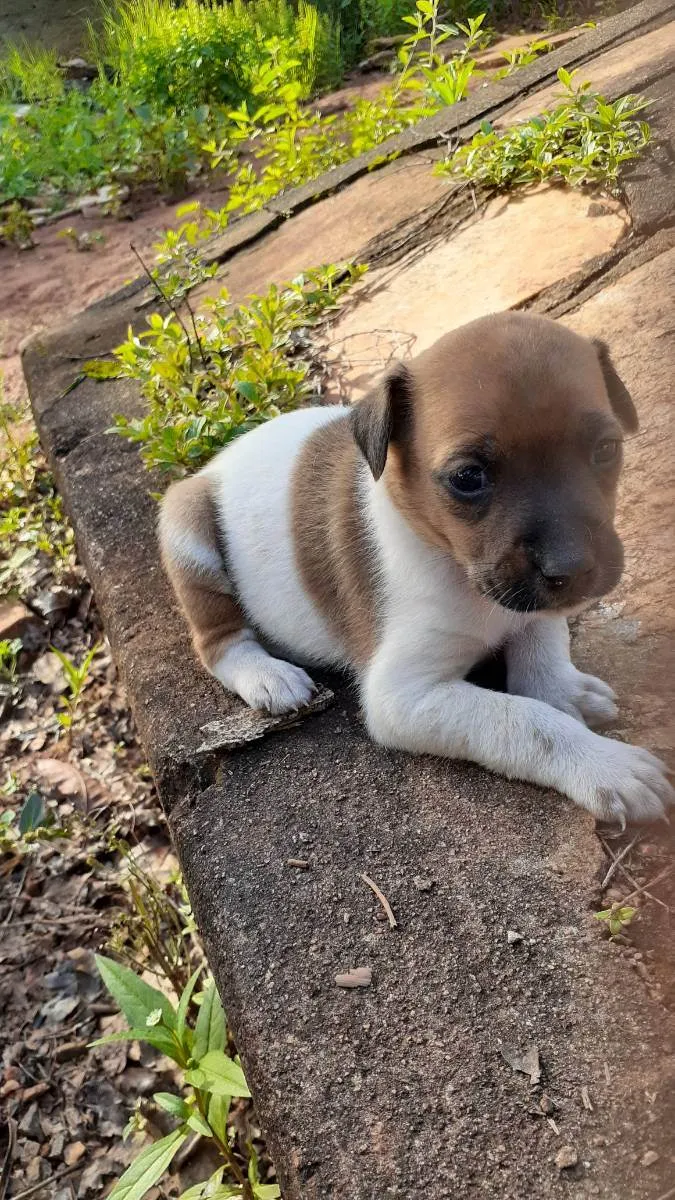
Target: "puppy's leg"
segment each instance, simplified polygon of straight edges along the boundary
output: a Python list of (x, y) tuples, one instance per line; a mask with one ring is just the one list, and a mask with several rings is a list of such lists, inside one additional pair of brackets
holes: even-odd
[(648, 751), (594, 734), (577, 720), (536, 699), (491, 692), (460, 680), (449, 682), (440, 678), (431, 654), (402, 653), (398, 647), (383, 644), (362, 680), (362, 695), (368, 728), (374, 739), (389, 747), (474, 761), (500, 774), (557, 789), (598, 817), (624, 822), (628, 817), (653, 819), (663, 815), (666, 806), (675, 802), (675, 792), (666, 777), (664, 765)]
[(170, 486), (162, 503), (159, 531), (163, 562), (190, 628), (195, 648), (204, 666), (229, 690), (236, 693), (251, 707), (276, 714), (292, 711), (308, 703), (314, 690), (314, 683), (301, 668), (269, 655), (257, 640), (233, 594), (220, 549), (210, 482), (205, 476), (198, 475)]
[(604, 724), (617, 717), (616, 695), (607, 684), (594, 676), (582, 673), (571, 663), (569, 630), (565, 617), (542, 616), (530, 622), (523, 631), (513, 637), (505, 646), (507, 669), (508, 691), (512, 694), (538, 699), (593, 727)]

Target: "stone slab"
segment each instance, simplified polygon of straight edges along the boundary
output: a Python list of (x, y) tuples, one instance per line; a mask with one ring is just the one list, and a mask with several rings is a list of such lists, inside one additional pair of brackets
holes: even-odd
[[(381, 173), (386, 157), (433, 153), (451, 137), (465, 141), (473, 135), (486, 117), (498, 123), (524, 104), (523, 97), (531, 93), (543, 94), (547, 85), (549, 98), (557, 91), (556, 72), (561, 67), (572, 70), (592, 61), (613, 46), (642, 39), (646, 31), (660, 27), (670, 19), (675, 9), (675, 0), (644, 0), (639, 4), (602, 22), (594, 29), (500, 81), (486, 83), (455, 109), (446, 109), (406, 130), (370, 151), (268, 202), (264, 213), (254, 213), (235, 220), (225, 234), (215, 238), (206, 253), (210, 260), (225, 262), (262, 238), (283, 219), (298, 215), (306, 209), (340, 192), (375, 170)], [(233, 295), (242, 296), (248, 286), (257, 286), (269, 264), (263, 245), (263, 260), (258, 271), (249, 256), (238, 260), (236, 268), (228, 268)], [(121, 290), (119, 296), (140, 292), (139, 309), (153, 299), (142, 277)], [(315, 231), (311, 224), (305, 229), (309, 245), (314, 241)], [(538, 98), (532, 101), (537, 111), (542, 105)], [(322, 213), (318, 218), (319, 227), (326, 224)], [(238, 278), (240, 264), (243, 274), (240, 285)]]
[(373, 270), (358, 286), (346, 312), (333, 323), (330, 339), (331, 387), (340, 394), (353, 400), (368, 391), (389, 363), (398, 358), (409, 359), (428, 347), (447, 331), (483, 315), (522, 304), (551, 285), (581, 269), (588, 260), (609, 252), (631, 227), (627, 212), (617, 203), (593, 204), (582, 191), (544, 187), (511, 197), (498, 198), (460, 232), (419, 254), (411, 264)]

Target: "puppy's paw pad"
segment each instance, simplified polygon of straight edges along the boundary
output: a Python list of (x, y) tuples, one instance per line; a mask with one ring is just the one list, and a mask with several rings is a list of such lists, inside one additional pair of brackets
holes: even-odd
[(257, 666), (241, 690), (242, 697), (251, 708), (264, 710), (274, 715), (296, 711), (309, 703), (315, 690), (315, 685), (305, 671), (295, 665), (279, 659), (269, 658), (263, 663)]

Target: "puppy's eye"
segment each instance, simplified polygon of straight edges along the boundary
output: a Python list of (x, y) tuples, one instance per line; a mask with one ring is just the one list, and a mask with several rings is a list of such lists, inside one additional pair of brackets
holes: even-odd
[(490, 487), (490, 481), (486, 470), (478, 464), (467, 464), (450, 474), (447, 478), (449, 490), (459, 497), (469, 499), (478, 497), (485, 493)]
[(618, 439), (610, 438), (604, 438), (599, 441), (594, 448), (592, 455), (592, 461), (594, 465), (609, 465), (616, 461), (618, 456), (621, 443)]

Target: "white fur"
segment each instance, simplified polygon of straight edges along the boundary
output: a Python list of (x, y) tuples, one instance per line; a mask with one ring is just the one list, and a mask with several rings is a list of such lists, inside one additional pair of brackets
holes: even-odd
[(223, 564), (222, 558), (216, 550), (200, 541), (191, 531), (179, 528), (173, 520), (163, 520), (161, 524), (163, 550), (179, 568), (221, 576), (219, 590), (225, 591)]
[[(593, 733), (583, 722), (599, 722), (615, 715), (614, 694), (602, 681), (576, 671), (570, 660), (566, 619), (512, 612), (476, 594), (458, 564), (420, 539), (391, 502), (384, 478), (375, 483), (364, 464), (361, 495), (377, 556), (378, 621), (381, 631), (376, 652), (359, 679), (367, 728), (377, 741), (389, 747), (474, 761), (504, 775), (559, 790), (600, 818), (658, 817), (675, 798), (661, 762), (646, 751)], [(306, 592), (296, 565), (290, 519), (290, 482), (295, 461), (307, 437), (324, 422), (347, 418), (344, 408), (307, 409), (277, 418), (232, 444), (205, 469), (214, 482), (236, 592), (253, 625), (272, 643), (296, 661), (342, 666), (348, 662), (346, 651)], [(313, 685), (304, 672), (267, 654), (247, 632), (225, 652), (213, 674), (250, 704), (281, 712), (307, 702)], [(464, 682), (466, 673), (487, 651), (505, 646), (510, 695), (495, 693)]]
[(297, 568), (291, 531), (290, 486), (294, 463), (308, 436), (322, 425), (336, 419), (346, 419), (347, 410), (340, 406), (299, 410), (276, 418), (235, 440), (208, 465), (204, 473), (214, 481), (216, 508), (225, 535), (229, 571), (240, 603), (254, 625), (280, 651), (301, 662), (343, 666), (346, 662), (345, 650), (306, 594)]

